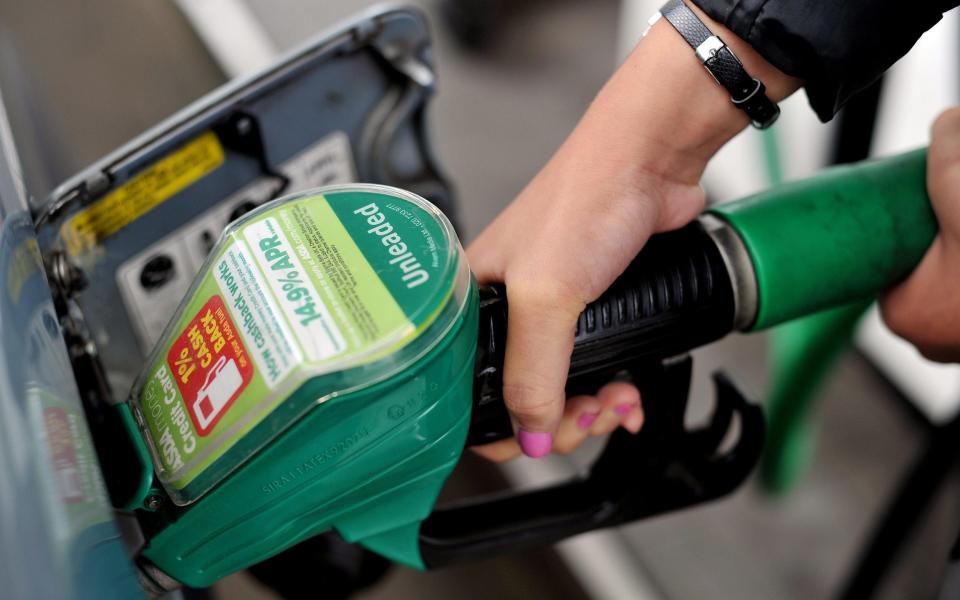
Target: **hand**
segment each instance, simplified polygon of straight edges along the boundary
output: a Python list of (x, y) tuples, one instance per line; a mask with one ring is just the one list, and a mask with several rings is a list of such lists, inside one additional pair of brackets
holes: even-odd
[(635, 434), (644, 421), (637, 389), (621, 382), (607, 385), (594, 396), (573, 397), (564, 406), (564, 389), (577, 318), (588, 302), (599, 297), (634, 258), (652, 233), (681, 226), (701, 212), (705, 197), (696, 182), (677, 181), (621, 165), (590, 149), (595, 140), (587, 123), (580, 127), (536, 178), (469, 248), (470, 263), (481, 283), (505, 282), (509, 300), (508, 333), (504, 374), (504, 397), (518, 431), (519, 447), (512, 439), (477, 450), (495, 461), (511, 459), (521, 451), (535, 457), (548, 453), (551, 446), (563, 453), (577, 448), (588, 435), (608, 434), (620, 424)]
[(939, 223), (940, 231), (921, 262), (908, 279), (888, 292), (881, 300), (881, 313), (888, 326), (898, 335), (913, 343), (926, 358), (943, 362), (960, 362), (960, 108), (953, 108), (941, 114), (933, 126), (927, 162), (927, 187), (932, 206)]
[[(592, 396), (579, 396), (564, 403), (564, 390), (577, 318), (588, 302), (598, 298), (635, 257), (651, 234), (680, 227), (701, 212), (705, 198), (698, 182), (711, 155), (748, 124), (748, 118), (731, 104), (728, 94), (713, 81), (684, 40), (661, 19), (602, 90), (572, 134), (545, 167), (467, 251), (480, 283), (505, 282), (510, 306), (503, 393), (520, 441), (506, 440), (476, 449), (482, 456), (501, 462), (522, 453), (538, 458), (553, 449), (567, 453), (581, 444), (588, 435), (606, 434), (620, 425), (635, 433), (644, 422), (638, 390), (630, 384), (609, 384)], [(701, 13), (700, 17), (734, 49), (750, 72), (765, 82), (771, 99), (780, 100), (800, 85), (773, 68), (733, 34)]]

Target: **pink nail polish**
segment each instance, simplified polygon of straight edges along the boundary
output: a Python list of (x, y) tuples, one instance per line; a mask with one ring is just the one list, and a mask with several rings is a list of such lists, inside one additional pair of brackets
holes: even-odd
[(626, 403), (618, 405), (614, 408), (614, 412), (618, 415), (623, 416), (629, 413), (634, 407), (634, 403)]
[(577, 421), (577, 425), (580, 429), (585, 430), (589, 429), (598, 417), (598, 413), (592, 412), (588, 412), (581, 414)]
[(543, 432), (531, 432), (520, 429), (517, 435), (518, 441), (523, 454), (532, 458), (540, 458), (546, 455), (550, 452), (552, 445), (552, 434)]

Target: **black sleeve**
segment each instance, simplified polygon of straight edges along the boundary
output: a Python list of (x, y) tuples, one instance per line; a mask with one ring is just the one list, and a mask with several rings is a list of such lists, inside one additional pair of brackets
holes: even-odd
[(827, 122), (850, 97), (869, 85), (909, 50), (921, 35), (940, 20), (944, 12), (960, 4), (959, 0), (785, 0), (691, 0), (712, 18), (722, 23), (758, 51), (765, 59), (785, 73), (803, 80), (810, 104), (822, 121)]

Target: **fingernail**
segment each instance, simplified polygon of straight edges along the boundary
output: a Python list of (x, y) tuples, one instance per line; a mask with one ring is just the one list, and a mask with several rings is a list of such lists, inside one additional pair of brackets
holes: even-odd
[(585, 430), (589, 429), (598, 417), (598, 413), (594, 412), (588, 412), (581, 414), (577, 421), (577, 425), (580, 429)]
[(546, 455), (550, 452), (552, 445), (552, 434), (543, 432), (529, 432), (521, 429), (518, 433), (518, 441), (523, 454), (532, 458), (540, 458)]
[(614, 408), (614, 412), (618, 415), (623, 416), (629, 413), (633, 409), (634, 405), (633, 403), (625, 403), (619, 405)]

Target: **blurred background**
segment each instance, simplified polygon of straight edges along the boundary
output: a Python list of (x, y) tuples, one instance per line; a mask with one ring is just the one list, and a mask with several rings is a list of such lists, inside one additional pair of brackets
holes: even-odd
[[(750, 483), (732, 497), (706, 507), (579, 538), (549, 549), (426, 574), (397, 567), (359, 598), (713, 598), (802, 599), (832, 597), (849, 576), (893, 494), (936, 430), (953, 416), (960, 393), (960, 375), (955, 368), (931, 366), (884, 331), (874, 316), (868, 316), (854, 347), (843, 353), (817, 395), (817, 407), (808, 432), (809, 466), (786, 493), (771, 494)], [(38, 202), (68, 176), (227, 80), (267, 65), (277, 55), (373, 3), (355, 0), (85, 0), (0, 0), (0, 87), (10, 115), (29, 190)], [(657, 3), (641, 1), (425, 0), (416, 3), (432, 17), (439, 91), (429, 112), (436, 153), (457, 190), (466, 241), (476, 235), (517, 194), (563, 140), (607, 77), (638, 39)], [(797, 178), (844, 157), (886, 154), (921, 145), (936, 112), (959, 101), (960, 33), (955, 10), (887, 75), (860, 113), (875, 116), (866, 125), (843, 113), (831, 126), (818, 124), (801, 93), (783, 105), (784, 116), (772, 137), (748, 131), (722, 152), (704, 179), (712, 202), (737, 198), (783, 179)], [(960, 489), (954, 476), (935, 495), (884, 578), (880, 598), (934, 598), (940, 593), (948, 555), (960, 525)], [(708, 373), (720, 367), (732, 374), (753, 399), (767, 394), (769, 344), (766, 335), (733, 338), (698, 353), (690, 421), (703, 420), (709, 409)], [(572, 475), (590, 461), (590, 448), (575, 457), (517, 461), (500, 469), (468, 456), (450, 484), (453, 496), (503, 486), (530, 486)], [(223, 580), (212, 592), (219, 598), (276, 598), (245, 573)], [(839, 142), (843, 125), (854, 129), (853, 138), (853, 150)]]

